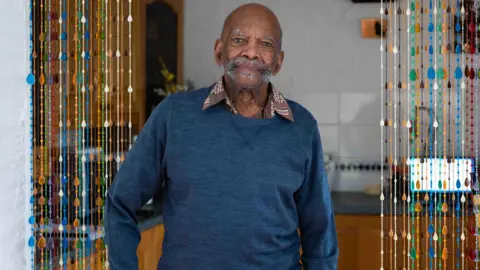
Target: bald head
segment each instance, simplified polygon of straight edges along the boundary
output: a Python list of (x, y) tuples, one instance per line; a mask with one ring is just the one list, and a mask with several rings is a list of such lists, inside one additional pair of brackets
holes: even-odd
[(254, 21), (261, 18), (267, 22), (265, 27), (270, 27), (272, 32), (275, 33), (275, 38), (278, 43), (280, 49), (281, 48), (283, 33), (279, 22), (277, 17), (274, 12), (267, 7), (263, 5), (255, 3), (249, 3), (238, 7), (229, 14), (225, 20), (222, 30), (221, 37), (223, 41), (231, 32), (236, 30), (239, 26), (243, 24), (247, 21)]

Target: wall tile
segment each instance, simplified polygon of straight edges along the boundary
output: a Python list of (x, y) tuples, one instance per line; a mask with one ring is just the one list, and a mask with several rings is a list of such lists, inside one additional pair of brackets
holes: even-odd
[(319, 125), (319, 129), (322, 142), (323, 152), (338, 155), (339, 151), (339, 126), (335, 125)]
[(340, 96), (340, 108), (339, 106), (340, 122), (342, 124), (374, 124), (379, 123), (380, 117), (380, 101), (381, 97), (379, 93), (341, 93)]
[(381, 144), (380, 143), (381, 138), (380, 127), (379, 125), (341, 125), (340, 128), (340, 158), (348, 158), (361, 159), (359, 158), (370, 159), (375, 158), (379, 159), (380, 157)]
[(319, 124), (338, 124), (339, 110), (339, 95), (334, 93), (303, 93), (296, 96), (294, 100), (299, 103), (312, 113), (312, 114), (316, 119)]

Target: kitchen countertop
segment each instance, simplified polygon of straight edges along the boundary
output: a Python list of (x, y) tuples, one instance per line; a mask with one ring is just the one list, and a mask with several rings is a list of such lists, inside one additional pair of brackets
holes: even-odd
[[(332, 200), (335, 214), (354, 215), (380, 215), (380, 200), (378, 196), (367, 195), (361, 192), (331, 192)], [(140, 231), (144, 231), (152, 228), (160, 224), (163, 224), (162, 209), (159, 203), (145, 206), (139, 211), (137, 211), (137, 220)]]
[(335, 214), (356, 215), (380, 215), (381, 209), (381, 202), (379, 196), (374, 196), (365, 194), (362, 192), (333, 192), (331, 193), (334, 211)]

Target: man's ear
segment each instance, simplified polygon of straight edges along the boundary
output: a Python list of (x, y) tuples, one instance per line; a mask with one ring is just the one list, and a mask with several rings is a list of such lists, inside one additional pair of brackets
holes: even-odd
[(283, 64), (284, 56), (284, 52), (282, 51), (281, 50), (278, 56), (277, 61), (277, 62), (275, 66), (273, 71), (273, 75), (276, 75), (280, 70)]
[(215, 60), (217, 64), (217, 65), (221, 66), (223, 62), (222, 56), (223, 48), (223, 42), (219, 39), (217, 39), (214, 46), (214, 54)]

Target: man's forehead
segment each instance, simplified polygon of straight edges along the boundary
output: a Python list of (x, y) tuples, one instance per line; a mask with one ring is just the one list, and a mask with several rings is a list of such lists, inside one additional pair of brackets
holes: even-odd
[(280, 34), (280, 30), (274, 25), (276, 24), (266, 22), (265, 24), (260, 24), (253, 20), (247, 21), (245, 17), (243, 21), (233, 21), (228, 25), (224, 34), (231, 35), (238, 35), (242, 36), (246, 35), (250, 35), (254, 32), (263, 36), (264, 37), (273, 39), (278, 38)]
[(236, 29), (245, 29), (244, 32), (253, 28), (258, 29), (259, 26), (265, 32), (270, 32), (270, 35), (281, 35), (280, 23), (279, 22), (276, 15), (271, 10), (264, 6), (259, 4), (246, 4), (235, 9), (225, 20), (223, 29), (222, 36), (226, 34), (230, 34)]

